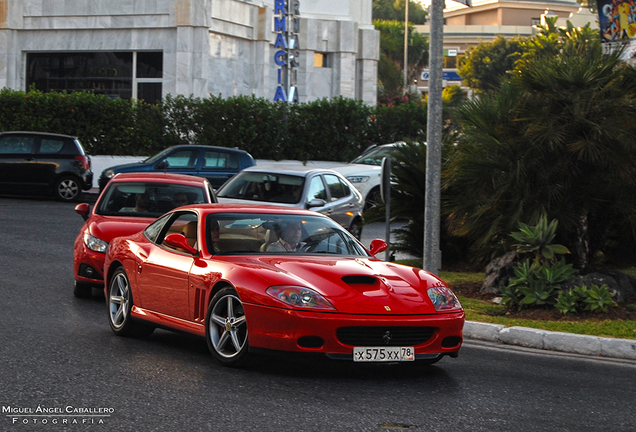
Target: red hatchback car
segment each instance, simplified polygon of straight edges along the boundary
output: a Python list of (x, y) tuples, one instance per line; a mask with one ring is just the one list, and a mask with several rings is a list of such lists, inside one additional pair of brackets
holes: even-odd
[(406, 362), (435, 363), (444, 356), (456, 357), (463, 341), (464, 312), (457, 298), (443, 281), (424, 270), (379, 260), (374, 255), (387, 247), (383, 240), (374, 240), (369, 250), (334, 220), (315, 212), (293, 208), (232, 204), (183, 206), (166, 214), (137, 234), (114, 239), (108, 248), (105, 265), (105, 293), (111, 329), (118, 335), (148, 336), (156, 326), (186, 332), (205, 337), (213, 357), (226, 366), (240, 365), (255, 349), (321, 354), (331, 358), (360, 362)]
[(194, 176), (160, 173), (133, 173), (117, 175), (113, 178), (99, 197), (92, 211), (87, 203), (77, 205), (74, 210), (86, 220), (80, 230), (74, 244), (74, 295), (78, 297), (90, 297), (93, 287), (103, 288), (103, 268), (106, 251), (111, 240), (116, 237), (133, 234), (142, 230), (150, 223), (166, 212), (180, 206), (189, 204), (212, 203), (218, 202), (212, 188), (206, 179)]

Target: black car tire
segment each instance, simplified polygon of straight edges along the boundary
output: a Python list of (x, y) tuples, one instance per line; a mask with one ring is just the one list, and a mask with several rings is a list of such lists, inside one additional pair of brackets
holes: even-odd
[(366, 198), (364, 205), (363, 212), (367, 211), (371, 208), (378, 205), (383, 204), (380, 188), (376, 187), (369, 192)]
[(82, 298), (90, 298), (92, 295), (92, 285), (80, 282), (76, 281), (75, 279), (73, 293), (75, 297)]
[(206, 316), (205, 324), (206, 338), (209, 349), (216, 360), (225, 366), (235, 367), (244, 364), (248, 356), (249, 348), (247, 323), (242, 303), (236, 291), (230, 287), (225, 287), (216, 293), (210, 302)]
[(82, 192), (81, 184), (77, 178), (73, 176), (63, 176), (56, 181), (54, 190), (56, 198), (60, 199), (61, 201), (70, 202), (78, 200), (81, 196)]
[(123, 336), (141, 337), (150, 335), (154, 331), (154, 327), (142, 324), (133, 320), (130, 314), (133, 306), (133, 299), (129, 279), (123, 267), (119, 267), (114, 273), (110, 281), (106, 300), (108, 307), (109, 324), (113, 332), (118, 335)]
[(363, 226), (362, 220), (358, 218), (356, 218), (351, 224), (351, 225), (348, 230), (356, 239), (360, 240), (362, 232)]

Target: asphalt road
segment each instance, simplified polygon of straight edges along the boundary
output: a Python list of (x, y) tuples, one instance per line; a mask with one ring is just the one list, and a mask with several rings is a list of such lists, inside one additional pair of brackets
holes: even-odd
[(1, 431), (384, 431), (388, 430), (447, 431), (636, 431), (636, 362), (608, 360), (467, 342), (457, 359), (446, 358), (432, 368), (413, 365), (367, 365), (303, 358), (261, 357), (251, 369), (228, 369), (215, 364), (203, 339), (162, 331), (142, 340), (117, 337), (109, 329), (103, 296), (81, 301), (72, 296), (72, 244), (82, 222), (71, 204), (43, 200), (0, 197), (0, 278), (1, 322), (0, 335)]

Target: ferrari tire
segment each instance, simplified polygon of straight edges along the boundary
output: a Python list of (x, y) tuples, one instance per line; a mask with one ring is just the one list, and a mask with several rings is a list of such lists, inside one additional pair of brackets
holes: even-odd
[(107, 298), (109, 322), (111, 328), (114, 333), (121, 336), (141, 337), (150, 335), (154, 331), (154, 327), (142, 324), (133, 320), (131, 316), (131, 312), (133, 305), (133, 299), (129, 279), (123, 267), (121, 267), (116, 270), (111, 279), (109, 285)]
[(80, 198), (82, 193), (82, 189), (80, 183), (76, 177), (70, 176), (63, 176), (56, 181), (54, 190), (56, 198), (62, 201), (69, 202), (75, 201)]
[(74, 283), (74, 288), (73, 293), (75, 297), (82, 298), (90, 298), (92, 295), (92, 285), (75, 280)]
[(225, 287), (216, 293), (210, 302), (207, 312), (205, 322), (206, 338), (209, 349), (215, 359), (225, 366), (235, 367), (244, 364), (248, 356), (249, 349), (247, 321), (242, 303), (236, 291), (230, 287)]

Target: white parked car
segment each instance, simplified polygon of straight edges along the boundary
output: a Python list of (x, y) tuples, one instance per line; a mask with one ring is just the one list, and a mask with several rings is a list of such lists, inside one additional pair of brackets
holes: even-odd
[(362, 213), (364, 202), (362, 196), (355, 187), (340, 174), (330, 169), (309, 167), (299, 164), (277, 164), (273, 165), (258, 165), (244, 169), (217, 190), (217, 198), (220, 203), (231, 203), (242, 202), (252, 204), (271, 204), (308, 209), (324, 214), (332, 218), (359, 239), (361, 234), (363, 222)]
[(340, 173), (352, 183), (362, 195), (364, 199), (364, 211), (381, 202), (380, 184), (381, 182), (381, 164), (384, 157), (390, 156), (391, 151), (397, 147), (406, 144), (402, 141), (373, 147), (369, 149), (348, 164), (333, 167), (332, 169)]

